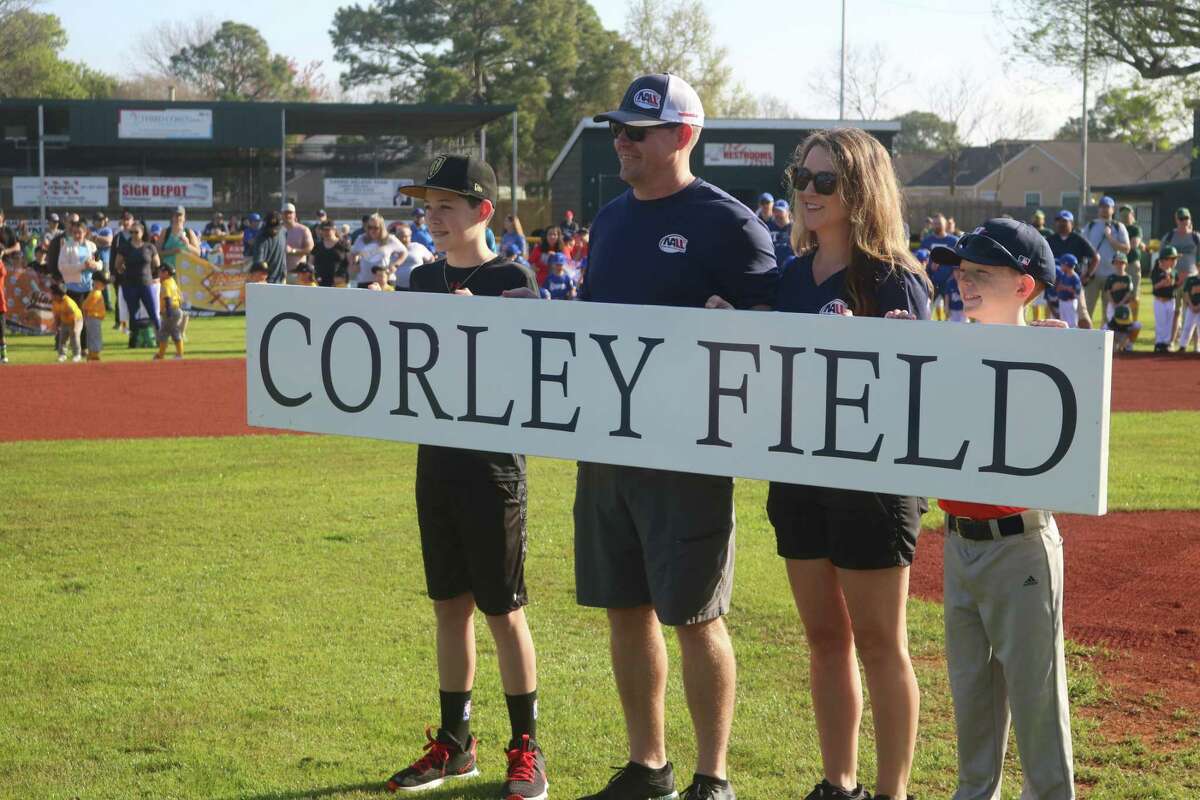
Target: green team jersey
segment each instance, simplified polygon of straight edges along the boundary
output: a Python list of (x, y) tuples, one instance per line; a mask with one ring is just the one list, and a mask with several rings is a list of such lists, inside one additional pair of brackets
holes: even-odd
[(1128, 274), (1114, 274), (1106, 277), (1103, 287), (1104, 291), (1111, 294), (1112, 301), (1116, 304), (1122, 303), (1130, 293), (1132, 285), (1132, 277)]
[(1194, 307), (1200, 307), (1200, 275), (1192, 275), (1187, 278), (1183, 285), (1183, 293), (1190, 304)]
[[(1175, 272), (1174, 268), (1169, 270), (1156, 264), (1152, 270), (1151, 275), (1151, 283), (1153, 296), (1163, 299), (1170, 299), (1174, 297), (1174, 288), (1173, 284)], [(1172, 285), (1167, 287), (1160, 288), (1156, 285), (1165, 279), (1171, 279)]]

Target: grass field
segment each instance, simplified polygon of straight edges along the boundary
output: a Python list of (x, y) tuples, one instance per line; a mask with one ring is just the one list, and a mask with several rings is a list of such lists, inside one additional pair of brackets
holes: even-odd
[[(224, 317), (199, 317), (190, 321), (186, 354), (188, 358), (236, 358), (245, 356), (245, 319), (241, 316)], [(15, 364), (51, 363), (55, 360), (53, 336), (10, 336), (8, 337), (10, 361)], [(104, 361), (134, 361), (150, 359), (153, 351), (143, 349), (131, 350), (127, 348), (128, 339), (112, 329), (112, 316), (104, 324)], [(1148, 281), (1142, 280), (1140, 296), (1141, 309), (1140, 320), (1144, 326), (1135, 349), (1139, 352), (1152, 352), (1154, 343), (1154, 326), (1153, 301), (1148, 288)]]
[[(419, 754), (424, 725), (437, 720), (434, 650), (413, 509), (414, 447), (337, 437), (250, 437), (230, 439), (35, 442), (0, 444), (0, 458), (8, 467), (0, 521), (0, 784), (1, 798), (353, 798), (379, 795), (383, 779)], [(571, 799), (601, 786), (624, 757), (623, 726), (609, 668), (604, 615), (574, 606), (571, 507), (575, 469), (569, 462), (530, 459), (530, 620), (538, 650), (544, 741), (554, 797)], [(807, 650), (764, 512), (765, 483), (740, 481), (737, 582), (730, 622), (739, 659), (739, 691), (730, 765), (740, 796), (747, 799), (799, 797), (821, 776), (807, 688)], [(1101, 732), (1086, 710), (1106, 702), (1109, 692), (1092, 667), (1092, 654), (1071, 648), (1070, 661), (1078, 778), (1090, 798), (1174, 798), (1200, 774), (1200, 743), (1188, 736), (1167, 752), (1155, 752), (1119, 731)], [(1178, 431), (1200, 424), (1200, 413), (1113, 415), (1112, 507), (1198, 508), (1200, 497), (1185, 479), (1200, 472), (1200, 455), (1178, 447)], [(910, 605), (912, 646), (924, 696), (913, 789), (922, 798), (949, 797), (954, 779), (953, 725), (942, 653), (940, 605), (917, 601)], [(508, 728), (491, 643), (480, 620), (475, 715), (484, 778), (429, 798), (489, 798), (497, 796)], [(677, 668), (670, 683), (668, 735), (673, 758), (685, 778), (695, 759)], [(860, 778), (870, 787), (874, 762), (868, 721)], [(1019, 777), (1013, 763), (1003, 797), (1019, 796)], [(1150, 459), (1170, 445), (1178, 459)]]

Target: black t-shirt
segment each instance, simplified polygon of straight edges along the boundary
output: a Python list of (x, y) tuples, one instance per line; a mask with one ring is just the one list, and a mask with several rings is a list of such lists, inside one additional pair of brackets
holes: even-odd
[(156, 252), (154, 246), (145, 242), (140, 248), (130, 244), (123, 249), (124, 269), (121, 279), (121, 284), (125, 286), (142, 286), (149, 285), (153, 280), (153, 259)]
[[(5, 250), (19, 244), (18, 238), (14, 230), (7, 225), (0, 223), (0, 250)], [(3, 254), (3, 259), (5, 263), (11, 263), (17, 259), (18, 253)]]
[[(410, 292), (450, 293), (457, 288), (466, 288), (476, 295), (494, 297), (509, 289), (528, 288), (536, 294), (538, 290), (534, 274), (528, 268), (504, 258), (496, 258), (480, 266), (467, 268), (449, 267), (444, 259), (415, 267), (410, 275)], [(447, 481), (509, 481), (525, 477), (525, 455), (480, 451), (421, 444), (418, 449), (417, 478)], [(533, 301), (513, 300), (514, 304)]]
[[(846, 269), (839, 270), (818, 286), (812, 273), (816, 250), (794, 257), (785, 263), (779, 283), (775, 307), (776, 311), (824, 314), (839, 314), (850, 305), (845, 281)], [(904, 309), (920, 319), (929, 319), (929, 295), (927, 287), (917, 274), (898, 268), (892, 268), (882, 262), (870, 262), (874, 272), (878, 313), (881, 316), (892, 310)]]
[(1092, 258), (1098, 255), (1096, 250), (1090, 242), (1076, 231), (1072, 231), (1065, 239), (1055, 233), (1048, 238), (1051, 250), (1056, 259), (1067, 254), (1074, 255), (1078, 260), (1078, 273), (1085, 274), (1088, 270)]
[(578, 297), (585, 301), (689, 307), (703, 307), (710, 296), (719, 295), (738, 308), (773, 304), (779, 272), (770, 236), (764, 223), (747, 207), (717, 187), (699, 179), (670, 197), (647, 201), (637, 200), (630, 189), (601, 209), (590, 229), (588, 265)]
[(315, 240), (314, 247), (310, 257), (317, 279), (330, 282), (336, 274), (348, 278), (350, 246), (343, 240), (337, 239), (332, 247), (326, 247), (323, 237)]

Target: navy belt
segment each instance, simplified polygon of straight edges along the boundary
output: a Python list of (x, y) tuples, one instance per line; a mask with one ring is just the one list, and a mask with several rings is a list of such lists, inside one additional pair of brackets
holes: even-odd
[(984, 541), (1021, 534), (1027, 530), (1023, 513), (990, 520), (974, 520), (947, 514), (947, 524), (950, 531), (957, 534), (966, 539), (977, 541)]

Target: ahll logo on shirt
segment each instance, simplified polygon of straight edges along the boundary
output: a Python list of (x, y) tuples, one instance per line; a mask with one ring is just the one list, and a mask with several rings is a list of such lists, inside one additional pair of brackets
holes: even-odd
[(669, 234), (661, 239), (659, 243), (659, 248), (662, 252), (672, 254), (682, 254), (686, 252), (688, 240), (680, 234)]
[(820, 309), (819, 314), (832, 315), (844, 315), (849, 310), (848, 306), (842, 299), (838, 298), (828, 302)]

